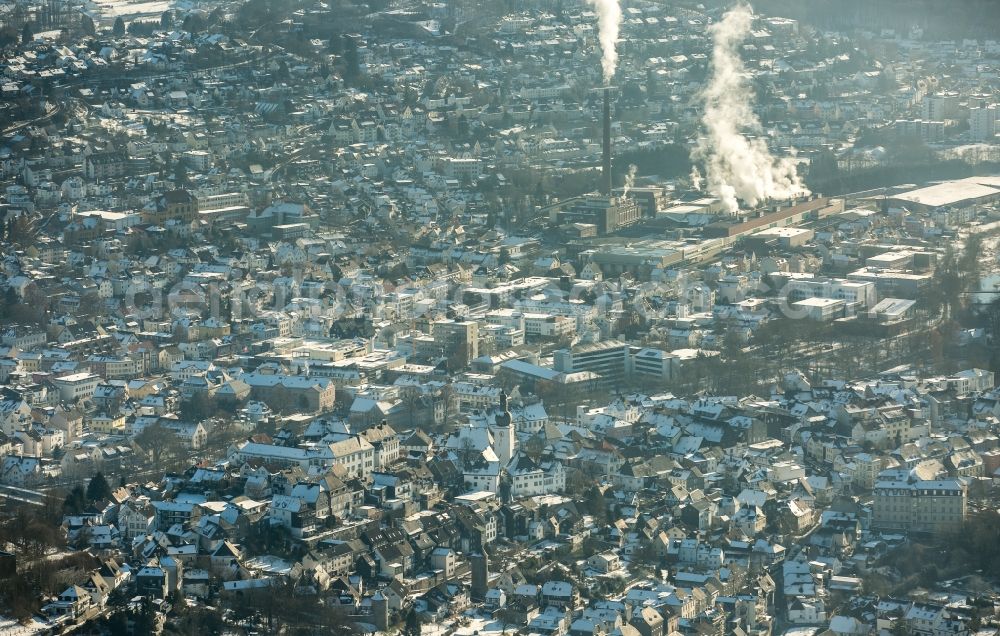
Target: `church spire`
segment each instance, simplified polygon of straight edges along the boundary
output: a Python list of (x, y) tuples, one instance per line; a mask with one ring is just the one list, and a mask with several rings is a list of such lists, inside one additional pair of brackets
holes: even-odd
[(501, 412), (496, 416), (495, 421), (497, 427), (509, 427), (512, 423), (512, 417), (508, 407), (508, 397), (505, 391), (502, 390), (499, 397), (499, 407)]

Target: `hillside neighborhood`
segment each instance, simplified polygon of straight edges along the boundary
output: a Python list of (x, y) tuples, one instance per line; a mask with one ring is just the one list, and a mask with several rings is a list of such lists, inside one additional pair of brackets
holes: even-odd
[(444, 1), (14, 2), (0, 8), (0, 634), (349, 634), (493, 636), (996, 636), (1000, 631), (1000, 132), (1000, 40), (976, 32), (958, 38), (942, 24), (872, 11), (829, 24), (763, 0), (732, 47), (742, 105), (746, 157), (774, 155), (760, 181), (787, 167), (796, 190), (749, 197), (721, 177), (709, 92), (725, 67), (724, 30), (738, 10), (717, 3), (622, 1), (614, 82), (602, 70), (606, 3), (595, 0)]

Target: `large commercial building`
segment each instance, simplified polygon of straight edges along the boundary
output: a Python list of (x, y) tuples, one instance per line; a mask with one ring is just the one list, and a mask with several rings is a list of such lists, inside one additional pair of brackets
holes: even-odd
[(979, 206), (1000, 200), (1000, 181), (992, 177), (969, 177), (971, 178), (943, 182), (892, 195), (887, 199), (890, 206), (905, 208), (913, 212), (933, 212), (940, 209), (948, 209), (952, 212), (971, 210)]
[(619, 382), (623, 380), (628, 370), (629, 362), (629, 347), (626, 343), (619, 341), (608, 341), (577, 347), (573, 349), (561, 349), (554, 352), (554, 369), (559, 372), (568, 374), (585, 371), (596, 373), (606, 382)]
[(713, 222), (705, 227), (703, 234), (705, 238), (714, 237), (718, 238), (746, 236), (765, 229), (798, 225), (802, 222), (824, 218), (844, 211), (844, 199), (837, 199), (826, 197), (817, 197), (782, 208), (778, 203), (774, 212), (767, 212), (765, 208), (761, 208), (759, 216), (746, 217), (742, 219), (729, 219)]
[(938, 534), (957, 528), (965, 521), (967, 513), (967, 486), (963, 480), (954, 478), (928, 479), (921, 475), (921, 466), (913, 469), (892, 469), (879, 473), (874, 485), (873, 493), (874, 497), (872, 523), (873, 528)]
[(685, 245), (673, 241), (640, 239), (636, 240), (604, 241), (599, 245), (581, 241), (567, 246), (570, 254), (576, 250), (580, 258), (598, 269), (606, 277), (613, 277), (627, 272), (639, 280), (648, 281), (654, 271), (663, 270), (679, 265), (685, 261)]

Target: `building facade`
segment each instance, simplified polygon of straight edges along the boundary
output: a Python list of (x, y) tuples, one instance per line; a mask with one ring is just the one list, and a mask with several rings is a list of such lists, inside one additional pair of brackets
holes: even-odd
[(967, 514), (967, 485), (962, 479), (922, 479), (915, 470), (893, 469), (879, 474), (873, 490), (874, 498), (872, 524), (873, 528), (935, 534), (940, 534), (958, 527), (965, 521)]

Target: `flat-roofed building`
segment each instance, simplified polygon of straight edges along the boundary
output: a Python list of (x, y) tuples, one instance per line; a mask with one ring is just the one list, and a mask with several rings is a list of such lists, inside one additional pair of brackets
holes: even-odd
[(124, 231), (141, 223), (141, 218), (139, 214), (133, 211), (123, 212), (95, 210), (79, 211), (74, 213), (74, 218), (96, 218), (102, 223), (104, 228), (116, 231)]
[(846, 304), (844, 300), (827, 298), (807, 298), (791, 304), (792, 312), (814, 321), (825, 322), (842, 316), (846, 308)]
[(478, 322), (470, 321), (439, 320), (432, 323), (432, 335), (436, 344), (442, 347), (445, 353), (449, 354), (456, 352), (461, 354), (466, 365), (478, 356)]
[(969, 113), (970, 136), (973, 141), (977, 142), (992, 141), (997, 133), (997, 123), (999, 110), (996, 103), (982, 106), (970, 108)]
[(928, 212), (941, 208), (963, 209), (1000, 200), (1000, 188), (994, 186), (999, 184), (985, 184), (986, 178), (971, 178), (944, 182), (896, 194), (889, 198), (889, 204), (911, 210)]
[(543, 313), (525, 312), (523, 316), (524, 320), (524, 333), (526, 337), (549, 338), (559, 338), (565, 336), (570, 336), (576, 332), (576, 321), (568, 317)]
[(637, 223), (642, 217), (642, 211), (636, 200), (630, 197), (619, 197), (596, 195), (589, 195), (569, 202), (564, 206), (559, 206), (550, 210), (550, 219), (560, 224), (575, 223), (588, 223), (596, 226), (599, 234), (608, 234)]
[(655, 348), (630, 347), (629, 368), (634, 379), (669, 380), (675, 376), (679, 367), (679, 358), (671, 353)]
[(581, 256), (598, 268), (605, 277), (615, 276), (625, 273), (630, 273), (640, 280), (648, 280), (655, 270), (664, 270), (681, 263), (685, 258), (682, 244), (668, 241), (633, 241), (626, 244), (609, 243), (585, 252), (581, 252)]
[(612, 383), (619, 382), (626, 376), (629, 366), (629, 346), (621, 341), (607, 341), (581, 346), (570, 349), (561, 349), (554, 352), (554, 370), (563, 373), (574, 373), (588, 371), (598, 374), (606, 382)]
[(875, 284), (869, 281), (847, 279), (793, 278), (784, 285), (782, 292), (788, 298), (789, 302), (795, 302), (805, 299), (826, 299), (841, 300), (848, 304), (860, 309), (871, 307), (877, 302), (877, 293)]
[(893, 298), (885, 298), (871, 308), (868, 313), (869, 319), (885, 324), (905, 321), (910, 319), (914, 316), (916, 300)]
[(63, 376), (58, 378), (54, 378), (52, 382), (59, 391), (60, 397), (63, 401), (72, 402), (80, 400), (88, 399), (93, 396), (99, 383), (101, 383), (101, 379), (98, 375), (84, 372)]
[(790, 227), (776, 227), (763, 230), (752, 235), (753, 240), (775, 240), (780, 247), (786, 248), (801, 247), (813, 239), (815, 234), (812, 230), (804, 228)]
[(917, 138), (927, 143), (934, 143), (939, 142), (945, 137), (945, 125), (943, 120), (929, 120), (919, 119), (902, 119), (894, 121), (894, 131), (897, 136), (905, 138)]
[(847, 274), (848, 280), (874, 283), (878, 294), (885, 296), (893, 296), (910, 299), (915, 299), (923, 290), (929, 286), (933, 279), (932, 273), (917, 273), (899, 270), (882, 270), (874, 268), (866, 267)]

